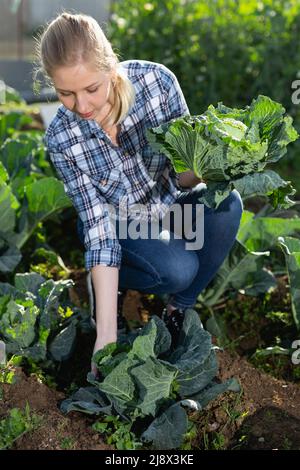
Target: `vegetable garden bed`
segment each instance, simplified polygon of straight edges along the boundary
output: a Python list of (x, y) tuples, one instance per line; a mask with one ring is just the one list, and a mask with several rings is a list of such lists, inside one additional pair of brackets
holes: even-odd
[[(247, 199), (237, 242), (215, 278), (199, 297), (195, 312), (187, 318), (180, 350), (171, 355), (167, 352), (168, 336), (158, 317), (164, 304), (161, 298), (128, 290), (124, 304), (124, 313), (132, 330), (131, 340), (123, 350), (111, 349), (95, 358), (102, 366), (105, 380), (100, 385), (87, 380), (95, 333), (89, 326), (89, 310), (82, 248), (76, 238), (76, 214), (64, 192), (61, 182), (56, 179), (42, 144), (43, 131), (37, 109), (25, 105), (12, 90), (7, 89), (8, 104), (1, 107), (0, 121), (1, 153), (0, 177), (1, 186), (0, 319), (0, 340), (5, 341), (7, 357), (0, 371), (0, 447), (18, 449), (132, 449), (151, 448), (151, 440), (156, 448), (204, 449), (300, 449), (300, 398), (298, 357), (293, 342), (299, 337), (300, 307), (298, 293), (300, 265), (300, 219), (297, 205), (292, 206), (287, 195), (294, 195), (290, 183), (282, 181), (269, 195), (274, 205), (266, 203), (263, 195)], [(183, 424), (180, 435), (174, 435), (170, 441), (159, 441), (150, 424), (170, 408), (180, 414), (178, 428)], [(112, 372), (126, 362), (131, 371), (124, 375), (131, 393), (129, 402), (111, 391)], [(88, 393), (98, 393), (99, 402), (86, 406), (86, 393), (80, 406), (89, 410), (88, 416), (73, 410), (65, 414), (75, 392), (92, 385)], [(150, 401), (141, 378), (147, 367), (148, 377), (170, 377), (155, 403)], [(189, 350), (197, 346), (196, 335), (203, 338), (193, 366)], [(212, 182), (210, 198), (212, 204), (218, 192)], [(194, 380), (195, 370), (204, 376), (203, 383)], [(231, 387), (233, 378), (241, 387)], [(201, 329), (197, 312), (206, 328)], [(190, 380), (190, 387), (188, 392), (184, 380)], [(143, 333), (137, 333), (136, 326), (143, 327)], [(140, 439), (143, 432), (150, 439)], [(65, 245), (72, 247), (66, 254)], [(209, 402), (206, 397), (214, 391)]]

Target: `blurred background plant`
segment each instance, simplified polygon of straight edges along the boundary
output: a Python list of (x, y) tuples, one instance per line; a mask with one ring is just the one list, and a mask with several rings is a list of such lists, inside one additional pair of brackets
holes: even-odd
[[(209, 104), (217, 104), (218, 100), (231, 107), (243, 107), (259, 94), (263, 94), (282, 104), (293, 118), (296, 129), (300, 129), (300, 107), (292, 103), (292, 83), (300, 77), (300, 44), (298, 39), (300, 28), (300, 2), (296, 0), (210, 0), (155, 0), (148, 2), (141, 0), (123, 0), (113, 2), (111, 9), (111, 16), (107, 26), (107, 33), (116, 50), (121, 56), (121, 60), (136, 58), (163, 63), (176, 74), (185, 95), (191, 114), (200, 114), (205, 111)], [(300, 165), (296, 158), (299, 151), (300, 141), (290, 146), (287, 158), (279, 164), (281, 175), (287, 179), (292, 179), (299, 194), (300, 190)]]

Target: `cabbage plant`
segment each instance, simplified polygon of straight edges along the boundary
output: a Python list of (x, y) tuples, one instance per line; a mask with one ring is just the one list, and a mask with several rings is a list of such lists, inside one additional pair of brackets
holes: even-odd
[(207, 185), (198, 201), (216, 209), (233, 189), (237, 189), (243, 198), (258, 195), (267, 196), (270, 202), (274, 208), (288, 208), (295, 203), (288, 197), (296, 193), (290, 181), (285, 181), (274, 171), (266, 166), (279, 160), (287, 153), (287, 145), (298, 138), (298, 133), (292, 125), (292, 118), (285, 115), (285, 110), (283, 106), (266, 96), (261, 95), (244, 109), (234, 109), (219, 103), (216, 108), (211, 104), (203, 114), (193, 116), (187, 115), (173, 119), (154, 128), (147, 129), (147, 138), (153, 149), (166, 155), (171, 161), (174, 168), (177, 173), (193, 170), (196, 176), (202, 179)]
[(145, 445), (157, 449), (165, 449), (180, 448), (188, 429), (188, 409), (200, 411), (212, 400), (225, 391), (240, 391), (239, 383), (233, 377), (222, 383), (217, 379), (218, 369), (216, 347), (212, 343), (210, 334), (203, 329), (198, 313), (192, 309), (187, 309), (178, 343), (175, 348), (171, 347), (171, 336), (163, 321), (155, 315), (140, 331), (132, 332), (119, 339), (119, 343), (111, 343), (95, 353), (93, 360), (102, 374), (99, 379), (89, 372), (87, 379), (91, 386), (81, 388), (61, 403), (61, 410), (66, 413), (74, 410), (93, 415), (118, 415), (125, 421), (133, 423), (137, 436)]

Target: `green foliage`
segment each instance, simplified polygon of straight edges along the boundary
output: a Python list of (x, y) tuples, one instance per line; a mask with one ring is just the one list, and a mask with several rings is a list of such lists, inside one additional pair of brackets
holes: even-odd
[(21, 96), (14, 88), (7, 86), (2, 80), (1, 85), (1, 94), (0, 105), (2, 105), (6, 103), (11, 102), (19, 104), (25, 104), (25, 100), (23, 100)]
[(24, 411), (20, 410), (19, 408), (15, 408), (11, 409), (8, 416), (0, 421), (0, 449), (5, 449), (11, 447), (15, 440), (27, 432), (29, 432), (37, 428), (41, 422), (41, 418), (34, 414), (30, 416), (30, 409), (28, 403), (27, 404)]
[(193, 443), (196, 438), (197, 438), (198, 432), (196, 424), (192, 421), (190, 419), (188, 422), (188, 428), (186, 433), (184, 436), (183, 444), (181, 445), (180, 449), (183, 450), (192, 450), (193, 448)]
[(82, 318), (78, 309), (71, 309), (69, 302), (65, 297), (65, 291), (75, 283), (71, 279), (58, 281), (48, 280), (36, 273), (17, 273), (15, 277), (15, 286), (5, 283), (0, 283), (0, 338), (5, 342), (7, 355), (17, 354), (25, 357), (29, 360), (46, 366), (51, 367), (55, 361), (63, 361), (69, 358), (74, 348), (78, 325)]
[(268, 250), (277, 245), (278, 237), (283, 236), (283, 237), (291, 235), (300, 236), (300, 218), (298, 217), (289, 218), (269, 215), (263, 216), (256, 215), (249, 211), (244, 210), (242, 216), (241, 222), (237, 236), (238, 241), (245, 246), (248, 250), (256, 252), (262, 252)]
[[(51, 177), (42, 179), (43, 181), (35, 181), (25, 186), (26, 197), (20, 202), (13, 192), (13, 187), (9, 184), (0, 179), (0, 203), (3, 210), (0, 220), (1, 225), (3, 228), (0, 238), (0, 246), (2, 249), (2, 254), (0, 258), (0, 271), (7, 273), (13, 271), (21, 259), (21, 249), (36, 229), (39, 223), (54, 214), (69, 206), (68, 198), (65, 195), (64, 190), (60, 182), (54, 178)], [(20, 180), (19, 185), (24, 184), (24, 181)]]
[(118, 450), (139, 450), (142, 446), (142, 442), (137, 441), (135, 434), (131, 431), (133, 423), (126, 423), (118, 416), (109, 415), (105, 417), (100, 421), (95, 422), (92, 427), (94, 431), (98, 432), (102, 435), (105, 435), (107, 444), (115, 445)]
[[(108, 35), (120, 56), (120, 60), (135, 59), (150, 60), (164, 64), (176, 74), (185, 96), (192, 115), (200, 114), (210, 105), (222, 101), (230, 106), (243, 107), (249, 103), (253, 97), (262, 93), (283, 104), (287, 111), (295, 120), (295, 127), (300, 132), (300, 117), (299, 106), (294, 105), (291, 100), (293, 80), (299, 79), (300, 55), (299, 31), (300, 17), (300, 3), (296, 0), (213, 0), (155, 0), (147, 2), (143, 0), (124, 0), (113, 2), (112, 9), (113, 14), (107, 26)], [(284, 179), (292, 179), (300, 194), (300, 167), (298, 157), (300, 146), (299, 140), (291, 146), (291, 151), (286, 160), (282, 160), (279, 164)]]
[(193, 116), (186, 116), (174, 119), (157, 127), (147, 130), (147, 136), (150, 144), (154, 150), (164, 153), (171, 161), (177, 174), (191, 169), (207, 185), (198, 201), (216, 209), (235, 187), (243, 198), (248, 198), (254, 195), (262, 195), (267, 196), (274, 207), (287, 208), (294, 203), (287, 196), (296, 193), (289, 182), (284, 182), (275, 171), (266, 169), (267, 164), (276, 162), (286, 154), (288, 144), (299, 137), (292, 125), (291, 117), (284, 117), (285, 109), (279, 104), (264, 96), (260, 96), (244, 109), (231, 109), (218, 102), (218, 108), (210, 105), (203, 115)]
[(289, 279), (291, 293), (292, 307), (292, 311), (295, 323), (298, 330), (300, 329), (300, 240), (296, 238), (290, 237), (279, 237), (278, 239), (279, 243), (283, 250), (285, 255), (286, 263)]
[(0, 115), (0, 145), (3, 145), (7, 138), (11, 138), (23, 128), (32, 124), (34, 119), (29, 115), (25, 114), (23, 110), (16, 111), (12, 110), (4, 114)]
[(294, 0), (265, 0), (261, 2), (254, 0), (216, 0), (209, 2), (205, 0), (155, 0), (148, 2), (141, 0), (123, 0), (114, 2), (112, 9), (113, 14), (107, 26), (107, 32), (117, 51), (126, 59), (134, 58), (157, 61), (169, 67), (178, 77), (193, 114), (198, 114), (211, 103), (215, 103), (222, 100), (236, 106), (244, 106), (254, 95), (265, 94), (289, 107), (291, 106), (290, 97), (286, 92), (297, 75), (300, 57), (300, 48), (298, 42), (298, 28), (300, 17), (300, 4)]
[[(299, 217), (260, 216), (244, 210), (236, 241), (231, 251), (223, 263), (214, 279), (198, 298), (202, 305), (207, 307), (210, 314), (205, 324), (209, 332), (217, 337), (217, 345), (241, 353), (251, 353), (251, 361), (253, 365), (279, 378), (298, 380), (297, 368), (291, 366), (292, 342), (299, 329), (300, 308), (299, 299), (300, 247), (299, 238), (300, 222)], [(278, 282), (273, 273), (274, 263), (281, 275), (287, 273), (287, 290)]]
[[(292, 218), (255, 216), (251, 212), (244, 210), (236, 240), (230, 252), (219, 269), (217, 274), (208, 287), (199, 295), (199, 300), (205, 305), (210, 308), (217, 304), (223, 295), (228, 296), (230, 291), (238, 291), (243, 294), (254, 296), (269, 292), (276, 287), (277, 283), (272, 271), (266, 266), (270, 264), (270, 254), (279, 244), (285, 253), (287, 269), (290, 274), (290, 286), (292, 298), (292, 306), (295, 323), (298, 329), (300, 307), (298, 306), (299, 266), (298, 260), (299, 238), (289, 237), (300, 233), (300, 219), (296, 217)], [(215, 316), (210, 321), (210, 332), (214, 328), (216, 333), (218, 327), (215, 323)]]
[(225, 445), (226, 443), (226, 439), (224, 435), (220, 433), (216, 432), (212, 432), (213, 435), (211, 439), (210, 446), (210, 450), (224, 450), (226, 449)]
[(63, 279), (68, 277), (70, 271), (65, 265), (62, 259), (58, 254), (51, 250), (48, 250), (42, 247), (35, 249), (33, 256), (34, 260), (40, 260), (35, 264), (30, 264), (30, 271), (33, 271), (48, 279), (56, 276)]
[(75, 443), (76, 445), (76, 440), (74, 438), (70, 437), (65, 437), (61, 439), (61, 444), (60, 442), (61, 449), (66, 450), (70, 450), (74, 449)]
[[(138, 332), (125, 337), (123, 344), (109, 344), (92, 357), (104, 380), (95, 379), (92, 373), (88, 375), (88, 380), (94, 387), (81, 388), (72, 396), (61, 404), (62, 411), (67, 412), (74, 410), (81, 411), (91, 414), (100, 414), (117, 415), (130, 424), (136, 423), (138, 440), (157, 449), (168, 449), (181, 447), (188, 429), (188, 418), (185, 408), (200, 410), (218, 395), (228, 390), (238, 391), (239, 387), (233, 378), (223, 383), (215, 383), (217, 368), (215, 352), (210, 335), (202, 327), (198, 314), (189, 308), (186, 312), (182, 330), (176, 350), (170, 349), (171, 337), (164, 323), (156, 316)], [(128, 427), (119, 432), (132, 432), (132, 428)]]
[(16, 382), (15, 369), (16, 367), (21, 365), (22, 361), (22, 357), (13, 355), (10, 359), (11, 360), (4, 362), (6, 363), (0, 363), (0, 383), (12, 384)]
[[(5, 112), (0, 110), (0, 202), (1, 208), (0, 223), (1, 227), (0, 240), (0, 270), (4, 273), (12, 272), (19, 263), (22, 257), (21, 250), (27, 241), (40, 226), (43, 221), (71, 206), (71, 202), (65, 193), (62, 182), (57, 180), (53, 175), (49, 161), (47, 161), (45, 147), (43, 141), (43, 132), (36, 130), (24, 130), (24, 127), (32, 125), (34, 120), (25, 106), (24, 109), (17, 110), (13, 109)], [(14, 108), (17, 103), (13, 102)]]
[(291, 367), (291, 357), (293, 350), (280, 347), (276, 345), (277, 346), (270, 347), (263, 349), (257, 349), (255, 353), (249, 358), (249, 361), (254, 367), (279, 379), (285, 378), (289, 380), (299, 381), (299, 372), (297, 377), (297, 371), (299, 371), (296, 366)]
[(213, 281), (204, 292), (200, 294), (199, 298), (206, 306), (211, 307), (217, 303), (225, 292), (230, 290), (236, 290), (254, 296), (267, 291), (277, 285), (273, 274), (268, 270), (264, 268), (265, 260), (269, 255), (269, 251), (259, 252), (253, 252), (249, 250), (242, 244), (236, 240), (229, 254), (224, 261)]

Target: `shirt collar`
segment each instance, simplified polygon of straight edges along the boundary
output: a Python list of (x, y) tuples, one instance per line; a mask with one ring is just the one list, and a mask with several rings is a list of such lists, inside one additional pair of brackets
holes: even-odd
[(85, 137), (87, 138), (91, 137), (91, 135), (103, 136), (104, 134), (102, 127), (95, 121), (93, 120), (89, 120), (80, 118), (77, 114), (73, 113), (75, 121), (77, 123)]
[(100, 137), (104, 135), (103, 129), (101, 127), (96, 121), (83, 119), (75, 113), (69, 110), (62, 104), (59, 109), (59, 114), (63, 121), (64, 120), (69, 128), (71, 128), (73, 133), (77, 134), (81, 133), (87, 138), (94, 134)]

